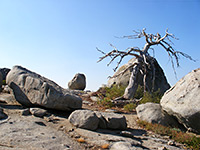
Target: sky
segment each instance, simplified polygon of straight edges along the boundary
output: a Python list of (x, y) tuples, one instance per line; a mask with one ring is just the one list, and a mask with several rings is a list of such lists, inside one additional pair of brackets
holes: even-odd
[[(180, 61), (180, 67), (176, 69), (177, 79), (174, 74), (167, 53), (159, 46), (155, 46), (155, 57), (163, 69), (169, 83), (173, 85), (180, 79), (191, 71), (200, 67), (200, 50), (199, 46), (200, 38), (200, 1), (198, 0), (103, 0), (0, 0), (0, 68), (6, 67), (11, 69), (15, 65), (19, 65), (50, 79), (54, 81), (66, 89), (68, 83), (76, 73), (84, 73), (86, 77), (86, 89), (91, 90), (97, 90), (102, 84), (106, 84), (108, 80), (108, 76), (114, 75), (113, 68), (117, 65), (117, 60), (107, 67), (108, 58), (98, 64), (97, 61), (103, 55), (95, 49), (97, 47), (105, 52), (111, 51), (110, 43), (120, 50), (124, 50), (129, 47), (139, 47), (142, 49), (145, 43), (144, 39), (129, 39), (115, 38), (133, 34), (133, 30), (141, 30), (146, 27), (146, 32), (154, 34), (158, 32), (163, 36), (168, 27), (169, 33), (173, 33), (180, 40), (173, 40), (175, 49), (188, 54), (194, 58), (196, 62), (191, 61), (182, 57)], [(126, 57), (122, 63), (122, 65), (128, 62), (131, 57)]]

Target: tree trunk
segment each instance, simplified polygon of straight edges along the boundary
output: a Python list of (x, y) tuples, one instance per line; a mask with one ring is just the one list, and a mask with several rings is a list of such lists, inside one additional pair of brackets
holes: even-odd
[(138, 87), (138, 78), (139, 74), (140, 64), (136, 65), (133, 67), (132, 73), (131, 71), (131, 76), (129, 80), (129, 84), (126, 88), (123, 96), (125, 99), (131, 99), (133, 98)]

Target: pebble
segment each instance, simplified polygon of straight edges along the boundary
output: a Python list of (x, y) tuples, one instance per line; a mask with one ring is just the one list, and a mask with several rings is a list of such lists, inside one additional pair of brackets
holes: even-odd
[(134, 137), (132, 133), (129, 131), (121, 131), (120, 134), (121, 136), (133, 138)]

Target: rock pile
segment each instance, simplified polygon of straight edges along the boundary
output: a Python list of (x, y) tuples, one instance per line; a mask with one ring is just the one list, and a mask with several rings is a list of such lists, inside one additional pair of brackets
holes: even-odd
[(81, 128), (91, 130), (95, 130), (98, 128), (110, 129), (114, 129), (125, 130), (127, 127), (126, 119), (123, 115), (112, 113), (95, 112), (90, 110), (75, 110), (68, 118), (70, 122), (71, 123), (75, 126)]

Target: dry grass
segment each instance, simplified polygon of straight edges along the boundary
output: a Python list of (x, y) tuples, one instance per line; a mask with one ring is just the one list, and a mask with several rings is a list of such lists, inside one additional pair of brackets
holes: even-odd
[(185, 144), (188, 148), (196, 150), (199, 150), (200, 148), (200, 138), (195, 136), (196, 135), (187, 134), (189, 133), (181, 132), (180, 130), (168, 127), (163, 126), (159, 124), (154, 124), (148, 123), (144, 121), (139, 120), (137, 123), (140, 127), (145, 128), (147, 130), (153, 131), (154, 133), (162, 135), (166, 135), (168, 136), (175, 141), (179, 143)]

